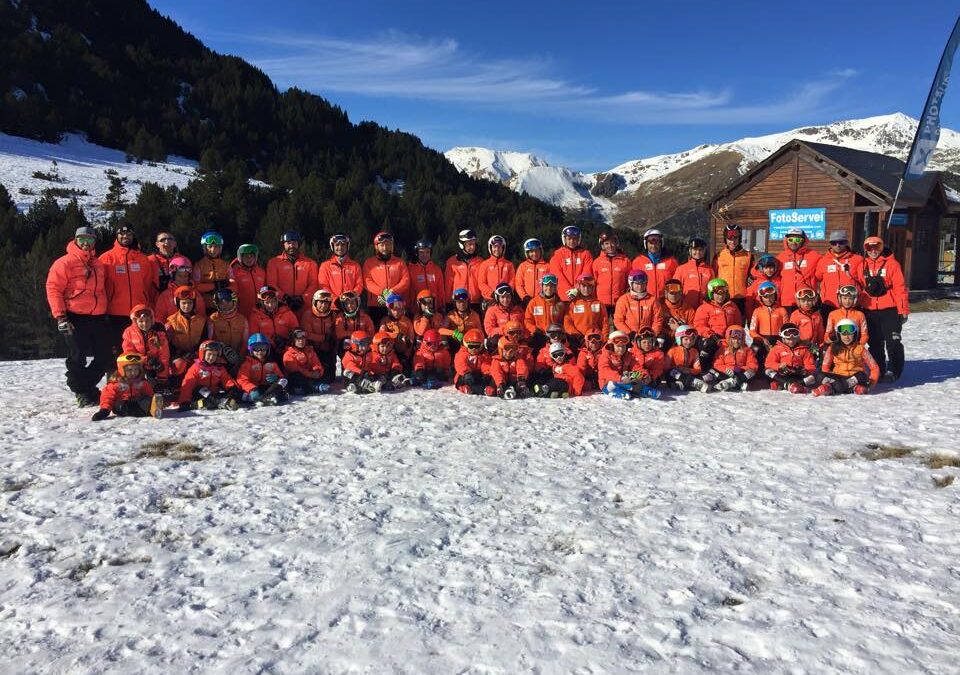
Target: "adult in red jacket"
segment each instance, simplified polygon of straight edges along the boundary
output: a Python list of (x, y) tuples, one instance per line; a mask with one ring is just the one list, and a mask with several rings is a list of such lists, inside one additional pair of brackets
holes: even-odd
[(469, 296), (469, 302), (474, 310), (479, 312), (481, 300), (481, 294), (479, 289), (477, 269), (482, 263), (482, 259), (477, 252), (478, 243), (475, 231), (471, 229), (463, 229), (458, 234), (458, 245), (461, 251), (447, 259), (444, 272), (445, 284), (445, 292), (443, 297), (448, 309), (452, 309), (454, 291), (460, 288), (467, 289)]
[(706, 256), (708, 246), (706, 241), (698, 237), (693, 237), (689, 243), (689, 259), (678, 267), (673, 277), (681, 282), (684, 302), (695, 309), (706, 300), (707, 283), (714, 277), (714, 271)]
[(248, 318), (249, 324), (249, 334), (264, 334), (270, 341), (272, 346), (278, 353), (282, 353), (288, 342), (291, 331), (300, 327), (296, 315), (285, 305), (279, 304), (279, 292), (271, 286), (265, 286), (258, 292), (258, 306)]
[(800, 228), (792, 228), (784, 234), (784, 249), (777, 257), (781, 264), (780, 276), (781, 280), (781, 296), (790, 314), (796, 307), (794, 299), (796, 291), (804, 287), (816, 288), (816, 270), (821, 254), (809, 248), (805, 232)]
[[(96, 235), (91, 227), (81, 227), (76, 230), (74, 239), (66, 244), (66, 254), (55, 260), (49, 270), (46, 282), (46, 294), (51, 313), (67, 346), (66, 371), (67, 386), (76, 395), (79, 406), (96, 405), (100, 394), (97, 385), (104, 374), (113, 368), (114, 360), (110, 350), (109, 328), (105, 314), (107, 309), (106, 272), (103, 264), (95, 255)], [(87, 364), (87, 356), (94, 358)]]
[(421, 239), (414, 246), (416, 261), (408, 263), (408, 272), (410, 279), (410, 286), (406, 300), (408, 306), (416, 307), (419, 291), (429, 290), (435, 299), (445, 299), (445, 287), (443, 273), (438, 265), (431, 259), (433, 244), (429, 240)]
[(170, 283), (172, 278), (170, 270), (170, 264), (177, 253), (177, 242), (175, 237), (170, 231), (162, 231), (157, 234), (155, 241), (156, 251), (147, 257), (156, 265), (158, 272), (158, 294), (166, 290)]
[(629, 292), (621, 296), (617, 303), (614, 313), (614, 325), (616, 329), (632, 336), (636, 335), (642, 328), (651, 328), (658, 336), (663, 331), (664, 321), (662, 300), (647, 291), (649, 278), (644, 270), (634, 269), (629, 273)]
[(257, 296), (259, 289), (266, 285), (266, 272), (258, 263), (259, 248), (253, 244), (243, 244), (237, 248), (237, 258), (230, 263), (230, 268), (235, 283), (234, 287), (238, 298), (238, 312), (244, 316), (248, 316), (256, 309)]
[(589, 251), (581, 246), (582, 232), (578, 226), (568, 226), (563, 228), (561, 235), (563, 245), (555, 251), (551, 258), (549, 271), (558, 277), (558, 294), (564, 299), (575, 297), (577, 280), (584, 272), (592, 273), (593, 256)]
[(544, 258), (542, 243), (539, 239), (531, 238), (525, 241), (523, 246), (525, 259), (517, 266), (515, 278), (515, 285), (517, 293), (524, 307), (534, 298), (540, 294), (542, 278), (549, 273), (549, 264)]
[(850, 250), (846, 231), (833, 231), (829, 235), (830, 250), (818, 261), (815, 273), (816, 280), (819, 284), (819, 292), (821, 303), (821, 312), (825, 321), (830, 311), (838, 307), (838, 291), (841, 286), (852, 284), (860, 285), (862, 277), (863, 258)]
[(407, 266), (400, 258), (394, 255), (394, 239), (390, 233), (381, 231), (374, 236), (375, 255), (365, 260), (362, 268), (365, 287), (367, 291), (367, 311), (376, 326), (386, 314), (386, 298), (392, 294), (396, 294), (406, 299), (410, 288), (410, 278)]
[(351, 240), (346, 234), (338, 233), (330, 237), (329, 244), (332, 253), (331, 257), (320, 264), (318, 277), (319, 283), (319, 288), (327, 288), (336, 297), (340, 297), (345, 291), (352, 291), (361, 297), (364, 289), (363, 272), (360, 264), (349, 256), (349, 251)]
[(677, 259), (666, 251), (663, 246), (663, 237), (662, 232), (656, 229), (650, 229), (645, 232), (643, 239), (645, 250), (636, 256), (632, 262), (633, 269), (642, 269), (648, 276), (648, 292), (658, 299), (662, 298), (664, 283), (673, 277), (679, 266)]
[(134, 306), (142, 304), (154, 307), (158, 293), (159, 273), (154, 263), (141, 251), (133, 229), (129, 223), (124, 222), (117, 226), (115, 245), (99, 257), (106, 271), (106, 287), (108, 300), (107, 317), (110, 328), (110, 345), (115, 354), (119, 355), (123, 332), (129, 323), (129, 315)]
[(303, 306), (309, 304), (318, 286), (318, 265), (315, 261), (307, 257), (300, 251), (301, 243), (301, 236), (298, 232), (288, 231), (281, 236), (283, 251), (276, 257), (268, 261), (266, 269), (266, 284), (277, 289), (281, 295), (281, 300), (295, 313), (299, 312)]
[(862, 268), (860, 283), (865, 292), (860, 295), (869, 333), (868, 344), (870, 353), (878, 364), (883, 380), (894, 381), (902, 375), (904, 364), (904, 350), (901, 339), (901, 330), (909, 315), (909, 299), (901, 266), (879, 236), (867, 237), (864, 243), (865, 257)]
[(618, 299), (627, 291), (627, 278), (632, 266), (630, 259), (622, 252), (618, 236), (611, 230), (599, 234), (600, 253), (592, 262), (592, 273), (597, 282), (597, 297), (603, 304), (611, 316)]

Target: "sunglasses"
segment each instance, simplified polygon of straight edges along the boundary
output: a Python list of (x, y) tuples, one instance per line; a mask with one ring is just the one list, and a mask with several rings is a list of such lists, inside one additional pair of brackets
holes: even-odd
[(840, 335), (855, 335), (858, 331), (856, 326), (846, 325), (836, 327), (836, 332)]
[(832, 246), (845, 246), (849, 243), (847, 239), (844, 239), (842, 240), (831, 241), (830, 244)]
[(796, 292), (796, 299), (807, 300), (811, 300), (816, 299), (817, 295), (815, 291), (811, 289), (804, 289)]

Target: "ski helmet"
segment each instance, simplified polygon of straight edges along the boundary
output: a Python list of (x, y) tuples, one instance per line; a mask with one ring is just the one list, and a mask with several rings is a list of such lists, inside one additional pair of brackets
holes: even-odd
[(264, 285), (259, 289), (257, 294), (257, 298), (262, 301), (268, 298), (278, 298), (278, 292), (276, 288), (272, 286), (268, 285)]
[(500, 235), (492, 235), (488, 240), (487, 244), (488, 250), (492, 256), (492, 248), (494, 244), (499, 244), (506, 247), (506, 241), (504, 237)]
[(382, 345), (388, 345), (393, 348), (394, 342), (394, 337), (388, 332), (382, 330), (379, 331), (373, 336), (371, 346), (372, 344), (373, 349), (379, 351), (379, 347)]
[(290, 339), (293, 344), (298, 340), (303, 339), (307, 339), (308, 335), (307, 331), (301, 328), (295, 328), (290, 331)]
[(727, 282), (721, 278), (715, 278), (708, 281), (706, 294), (709, 301), (713, 301), (714, 293), (719, 289), (724, 289), (729, 290)]
[(470, 351), (479, 350), (483, 348), (484, 338), (483, 332), (475, 328), (465, 332), (463, 336), (463, 345)]
[(458, 288), (453, 291), (452, 296), (452, 301), (465, 301), (469, 302), (469, 291), (465, 288)]
[(727, 328), (724, 334), (726, 339), (734, 338), (738, 338), (742, 340), (745, 336), (745, 330), (742, 326), (733, 324), (727, 327)]
[(524, 252), (529, 252), (536, 249), (543, 249), (542, 243), (539, 239), (533, 238), (529, 238), (524, 241), (523, 246)]
[(542, 277), (541, 281), (541, 285), (552, 285), (556, 286), (558, 283), (558, 279), (556, 275), (549, 273), (551, 274), (546, 274)]
[(236, 292), (228, 288), (217, 290), (214, 297), (214, 301), (218, 308), (225, 304), (232, 302), (236, 302), (238, 298)]
[(761, 270), (765, 267), (774, 267), (775, 269), (779, 269), (780, 263), (776, 257), (770, 254), (763, 254), (758, 260), (756, 267), (757, 270)]
[(205, 340), (198, 346), (198, 355), (200, 359), (203, 359), (205, 352), (216, 352), (219, 357), (223, 350), (223, 345), (221, 342), (214, 340)]
[(192, 271), (192, 264), (190, 260), (184, 256), (177, 254), (170, 259), (167, 266), (168, 270), (171, 274), (181, 271), (185, 271), (189, 272)]
[(628, 274), (628, 283), (646, 283), (648, 280), (648, 276), (644, 270), (636, 268), (630, 270)]
[(187, 299), (195, 302), (197, 298), (197, 294), (194, 288), (187, 286), (178, 286), (174, 292), (174, 297), (177, 302)]
[(116, 360), (117, 371), (124, 377), (126, 374), (126, 367), (133, 366), (142, 367), (142, 357), (140, 354), (132, 352), (124, 352), (119, 355)]
[(504, 338), (500, 338), (498, 346), (498, 352), (501, 357), (509, 359), (517, 356), (518, 344), (511, 340)]
[(294, 231), (285, 231), (281, 236), (281, 242), (301, 242), (301, 233)]
[(422, 289), (424, 290), (419, 291), (416, 297), (418, 304), (422, 301), (426, 299), (435, 299), (434, 295), (431, 290), (427, 289)]
[(415, 244), (413, 248), (415, 252), (421, 250), (432, 250), (433, 246), (432, 242), (426, 239), (419, 239)]
[(779, 292), (776, 284), (770, 281), (760, 283), (757, 289), (757, 297), (759, 298), (776, 296)]
[(859, 332), (859, 328), (856, 322), (848, 318), (845, 318), (838, 321), (835, 327), (835, 331), (838, 336), (844, 334), (850, 334), (857, 335)]
[(333, 302), (333, 296), (332, 291), (326, 288), (320, 288), (312, 295), (312, 303), (315, 304), (320, 301)]
[(786, 322), (781, 327), (779, 334), (782, 339), (793, 338), (800, 338), (800, 333), (799, 327), (797, 324), (790, 322)]
[(422, 340), (425, 345), (430, 349), (435, 350), (440, 347), (441, 339), (440, 332), (432, 328), (425, 331)]
[(576, 281), (577, 285), (583, 284), (589, 286), (596, 284), (594, 275), (590, 272), (583, 272), (577, 276)]
[(373, 240), (374, 245), (389, 241), (393, 241), (393, 236), (388, 232), (384, 231), (380, 231), (374, 235)]
[(349, 249), (351, 241), (349, 236), (342, 233), (338, 233), (331, 236), (328, 243), (332, 252), (334, 249), (334, 245), (338, 243), (345, 243)]
[(519, 341), (522, 338), (524, 329), (522, 323), (515, 319), (513, 319), (506, 322), (503, 327), (503, 333), (507, 338), (515, 341)]
[(740, 225), (735, 223), (731, 223), (726, 225), (724, 229), (724, 233), (725, 239), (731, 240), (734, 239), (739, 239), (742, 235), (742, 229)]
[(602, 246), (605, 242), (610, 241), (614, 242), (614, 244), (619, 244), (619, 238), (617, 234), (611, 230), (612, 231), (605, 231), (600, 233), (598, 237), (598, 243)]
[(550, 345), (549, 350), (549, 355), (552, 360), (560, 362), (566, 359), (566, 348), (561, 342), (555, 342)]
[(371, 343), (371, 338), (368, 332), (363, 330), (356, 330), (351, 333), (350, 338), (350, 345), (351, 351), (355, 351), (363, 347), (369, 347)]
[(237, 257), (240, 258), (246, 255), (252, 255), (256, 256), (259, 252), (259, 248), (253, 244), (243, 244), (238, 247), (237, 252)]
[(247, 347), (248, 351), (252, 352), (258, 349), (265, 348), (269, 350), (270, 346), (270, 342), (268, 337), (261, 333), (255, 333), (250, 335), (247, 341)]
[(802, 287), (796, 290), (795, 296), (797, 300), (816, 300), (817, 296), (817, 292), (813, 288), (807, 287)]
[(464, 229), (459, 231), (458, 236), (458, 245), (461, 250), (464, 250), (464, 244), (471, 241), (477, 242), (477, 237), (476, 232), (472, 229)]
[(510, 285), (504, 282), (500, 282), (495, 288), (493, 292), (494, 298), (497, 298), (507, 296), (512, 296), (513, 290)]
[(656, 340), (657, 335), (655, 331), (649, 326), (645, 326), (640, 328), (635, 334), (634, 338), (637, 345), (640, 345), (641, 341), (645, 339), (651, 339)]
[(582, 235), (581, 229), (577, 226), (567, 226), (562, 229), (561, 234), (561, 238), (573, 238), (579, 241)]
[(224, 241), (222, 235), (214, 231), (208, 231), (201, 235), (200, 243), (203, 247), (216, 245), (217, 246), (223, 246)]
[(344, 314), (349, 317), (355, 316), (359, 310), (359, 296), (355, 291), (349, 290), (342, 293), (338, 299), (340, 307)]
[(663, 238), (663, 234), (660, 230), (655, 228), (651, 228), (646, 231), (643, 236), (644, 241), (651, 237), (658, 237)]
[(671, 278), (667, 280), (663, 283), (664, 293), (667, 294), (674, 292), (681, 293), (683, 288), (683, 284), (680, 280)]
[(151, 307), (145, 304), (138, 304), (131, 308), (130, 315), (131, 321), (135, 321), (135, 319), (143, 315), (149, 315), (152, 319), (155, 313)]
[(629, 336), (625, 331), (615, 330), (610, 333), (608, 337), (608, 344), (629, 344), (630, 340)]
[(683, 324), (678, 326), (675, 332), (676, 345), (682, 345), (681, 341), (683, 337), (690, 337), (697, 338), (698, 334), (695, 328), (687, 324)]
[(385, 298), (385, 303), (388, 308), (392, 308), (399, 305), (402, 309), (404, 302), (404, 298), (400, 295), (396, 293), (391, 293)]
[(707, 241), (702, 238), (698, 237), (694, 237), (689, 240), (688, 248), (707, 248), (708, 244)]

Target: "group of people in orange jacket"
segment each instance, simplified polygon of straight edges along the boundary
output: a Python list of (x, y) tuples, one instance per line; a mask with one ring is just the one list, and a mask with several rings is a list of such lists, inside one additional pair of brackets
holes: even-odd
[[(507, 243), (500, 234), (488, 238), (486, 259), (479, 254), (477, 233), (469, 229), (458, 232), (459, 251), (441, 267), (432, 260), (432, 243), (418, 240), (411, 263), (395, 255), (392, 234), (380, 231), (374, 238), (375, 254), (361, 264), (350, 257), (350, 238), (340, 233), (329, 238), (331, 257), (319, 264), (302, 253), (299, 233), (284, 232), (281, 252), (261, 267), (257, 245), (242, 244), (232, 262), (222, 258), (224, 240), (216, 231), (202, 234), (203, 257), (194, 263), (178, 253), (173, 234), (160, 232), (153, 255), (141, 253), (131, 226), (120, 225), (113, 248), (96, 257), (94, 230), (81, 227), (48, 274), (47, 291), (51, 312), (68, 345), (67, 383), (81, 405), (98, 405), (94, 420), (116, 415), (161, 415), (170, 404), (180, 410), (281, 403), (291, 396), (328, 392), (335, 383), (359, 394), (416, 386), (432, 389), (451, 382), (460, 392), (513, 399), (531, 395), (558, 398), (598, 391), (617, 398), (660, 398), (664, 387), (709, 391), (745, 390), (763, 378), (771, 389), (823, 394), (869, 391), (889, 366), (888, 379), (897, 379), (904, 368), (900, 329), (910, 311), (901, 268), (877, 236), (866, 239), (863, 258), (851, 252), (844, 232), (829, 235), (830, 251), (822, 256), (809, 249), (802, 229), (786, 234), (783, 253), (755, 258), (742, 248), (740, 227), (727, 226), (724, 247), (710, 264), (704, 239), (690, 239), (688, 260), (682, 264), (664, 249), (662, 233), (653, 228), (644, 234), (644, 251), (631, 260), (621, 250), (615, 230), (601, 232), (597, 257), (584, 247), (579, 227), (563, 228), (560, 247), (547, 260), (542, 242), (532, 238), (523, 243), (524, 259), (516, 267), (505, 255)], [(106, 372), (112, 372), (102, 393), (97, 386)]]

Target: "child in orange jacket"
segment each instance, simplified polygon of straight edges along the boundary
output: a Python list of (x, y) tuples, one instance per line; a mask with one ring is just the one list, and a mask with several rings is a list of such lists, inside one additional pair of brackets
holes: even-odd
[(230, 410), (237, 410), (242, 393), (236, 382), (221, 362), (223, 345), (215, 341), (206, 340), (198, 347), (198, 358), (189, 368), (184, 376), (180, 391), (178, 412), (190, 411), (194, 406), (198, 408), (215, 409), (222, 406)]
[(771, 283), (776, 287), (779, 296), (781, 289), (781, 261), (771, 254), (764, 254), (759, 259), (754, 269), (753, 282), (747, 287), (745, 298), (745, 315), (748, 323), (753, 312), (761, 303), (758, 291), (762, 284)]
[(817, 396), (848, 393), (867, 394), (872, 386), (876, 384), (880, 376), (879, 367), (867, 347), (857, 341), (859, 330), (856, 323), (849, 319), (840, 319), (835, 328), (839, 340), (830, 345), (825, 352), (821, 369), (820, 384), (812, 393)]
[(313, 347), (309, 344), (307, 331), (301, 328), (297, 328), (290, 332), (290, 343), (287, 347), (282, 357), (283, 367), (289, 381), (291, 393), (299, 395), (311, 393), (327, 393), (330, 389), (330, 385), (324, 378), (325, 370), (319, 357)]
[[(409, 367), (415, 348), (415, 333), (412, 321), (406, 314), (405, 301), (401, 295), (395, 293), (388, 296), (386, 300), (387, 314), (381, 319), (379, 332), (390, 334), (392, 350), (403, 367)], [(376, 341), (376, 334), (373, 340)]]
[(630, 336), (623, 331), (615, 330), (610, 335), (599, 360), (598, 369), (598, 375), (601, 392), (614, 398), (628, 400), (642, 395), (645, 385), (640, 381), (642, 373), (638, 365), (635, 353), (630, 350)]
[(585, 337), (583, 348), (578, 352), (576, 363), (583, 374), (586, 381), (585, 390), (599, 390), (598, 373), (599, 359), (602, 353), (604, 342), (603, 338), (599, 332), (590, 332)]
[(379, 380), (374, 362), (375, 356), (371, 351), (372, 338), (369, 333), (363, 330), (356, 330), (349, 337), (349, 350), (344, 353), (341, 360), (342, 366), (342, 374), (348, 392), (360, 394), (380, 392), (382, 388), (383, 382)]
[(335, 319), (335, 333), (338, 344), (338, 352), (342, 355), (350, 351), (352, 335), (358, 331), (366, 333), (369, 340), (376, 331), (372, 318), (360, 308), (360, 297), (356, 292), (349, 290), (341, 294), (338, 300), (340, 310)]
[(789, 316), (789, 322), (797, 325), (800, 332), (801, 341), (810, 347), (815, 359), (819, 359), (821, 355), (820, 346), (823, 342), (824, 334), (824, 325), (821, 313), (815, 309), (817, 301), (817, 292), (810, 287), (802, 287), (796, 291), (796, 300), (799, 307)]
[(779, 305), (779, 290), (773, 282), (765, 281), (758, 285), (756, 293), (756, 299), (760, 304), (754, 306), (754, 310), (750, 317), (748, 329), (753, 342), (751, 346), (757, 355), (758, 362), (763, 362), (770, 349), (778, 340), (781, 327), (788, 321), (787, 310)]
[(545, 398), (565, 398), (582, 395), (585, 384), (585, 379), (580, 368), (570, 361), (570, 355), (561, 343), (553, 343), (549, 349), (549, 357), (552, 363), (550, 369), (540, 383), (534, 385), (534, 391), (537, 396)]
[(495, 392), (495, 388), (491, 385), (490, 370), (492, 360), (484, 346), (484, 336), (481, 330), (474, 328), (467, 331), (463, 337), (463, 349), (459, 350), (454, 359), (455, 376), (454, 383), (458, 390), (463, 393), (477, 395), (486, 394), (492, 396)]
[(247, 346), (248, 354), (240, 366), (237, 381), (243, 392), (242, 401), (257, 405), (276, 405), (287, 401), (289, 397), (287, 390), (288, 381), (279, 365), (269, 358), (271, 350), (269, 338), (265, 334), (257, 333), (250, 336)]
[(164, 385), (170, 373), (170, 348), (165, 326), (160, 323), (155, 323), (154, 311), (147, 305), (141, 304), (133, 307), (131, 311), (131, 325), (124, 330), (121, 348), (123, 352), (140, 354), (143, 358), (142, 366), (146, 376), (159, 384)]
[(667, 353), (667, 380), (676, 388), (682, 390), (696, 389), (705, 393), (709, 391), (710, 385), (702, 378), (703, 372), (700, 357), (700, 352), (697, 346), (698, 333), (691, 325), (679, 325), (675, 331), (675, 346), (671, 347)]
[(214, 309), (214, 295), (216, 291), (234, 287), (233, 272), (228, 262), (221, 258), (224, 240), (220, 234), (215, 232), (205, 232), (200, 239), (204, 255), (193, 267), (194, 280), (198, 293), (202, 295), (208, 312)]
[(867, 344), (869, 336), (865, 314), (856, 307), (859, 297), (859, 291), (856, 285), (851, 284), (842, 286), (838, 290), (838, 308), (831, 311), (828, 315), (824, 331), (825, 343), (835, 342), (837, 338), (835, 331), (836, 324), (842, 319), (846, 318), (854, 321), (858, 326), (859, 343), (863, 345)]
[(394, 390), (401, 389), (412, 384), (412, 380), (403, 373), (403, 366), (397, 355), (395, 347), (397, 341), (391, 333), (381, 330), (374, 335), (372, 342), (373, 359), (371, 365), (371, 371), (381, 384), (381, 390)]
[(431, 329), (439, 329), (445, 326), (444, 316), (436, 311), (436, 298), (431, 290), (424, 289), (418, 292), (416, 300), (417, 308), (412, 323), (415, 334), (417, 338), (422, 338), (427, 331)]
[(714, 388), (718, 391), (727, 391), (735, 389), (746, 392), (750, 381), (756, 374), (759, 368), (755, 352), (745, 345), (745, 331), (742, 326), (733, 325), (727, 328), (724, 341), (721, 345), (717, 355), (714, 360), (711, 371), (715, 378)]
[(765, 360), (764, 366), (765, 372), (770, 381), (770, 388), (774, 390), (785, 389), (795, 394), (807, 392), (807, 388), (815, 384), (815, 373), (816, 365), (809, 347), (801, 343), (799, 327), (789, 322), (783, 325), (780, 331), (780, 341), (771, 348)]
[(694, 316), (694, 326), (700, 337), (700, 356), (703, 367), (708, 370), (727, 328), (732, 325), (740, 325), (742, 321), (742, 315), (737, 304), (730, 300), (730, 289), (726, 281), (720, 278), (715, 278), (708, 282), (706, 294), (707, 301), (701, 304), (697, 309)]
[(434, 389), (449, 381), (451, 370), (451, 356), (438, 330), (431, 328), (424, 333), (420, 346), (414, 356), (413, 363), (413, 383), (427, 389)]
[(527, 362), (519, 356), (519, 345), (515, 342), (503, 339), (499, 342), (498, 353), (491, 361), (490, 373), (493, 384), (496, 388), (496, 395), (508, 400), (525, 397), (529, 392), (527, 381), (531, 373)]
[(119, 417), (144, 417), (149, 415), (158, 418), (162, 417), (164, 404), (163, 396), (155, 393), (150, 383), (144, 377), (141, 354), (124, 352), (116, 359), (117, 372), (110, 377), (100, 396), (99, 409), (92, 415), (92, 421), (100, 421), (108, 418), (111, 412)]
[(659, 348), (658, 339), (658, 332), (651, 328), (645, 327), (638, 330), (635, 339), (635, 347), (634, 352), (640, 377), (639, 381), (645, 386), (641, 388), (640, 395), (644, 397), (657, 399), (661, 398), (662, 392), (657, 388), (666, 370), (666, 360), (664, 352)]

